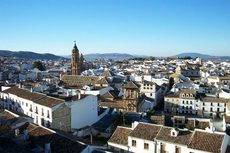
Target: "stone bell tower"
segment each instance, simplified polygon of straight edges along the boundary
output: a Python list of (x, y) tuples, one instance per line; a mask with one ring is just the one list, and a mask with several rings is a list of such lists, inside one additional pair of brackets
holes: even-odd
[(76, 45), (76, 44), (75, 40), (74, 43), (75, 41), (74, 46), (72, 50), (72, 54), (71, 65), (71, 71), (72, 75), (80, 75), (80, 64), (79, 51)]

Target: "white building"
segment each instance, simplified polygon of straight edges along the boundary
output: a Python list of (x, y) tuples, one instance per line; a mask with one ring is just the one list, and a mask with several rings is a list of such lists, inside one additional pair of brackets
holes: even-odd
[(98, 103), (97, 96), (91, 95), (83, 96), (79, 95), (79, 96), (77, 99), (66, 102), (67, 106), (70, 108), (71, 118), (71, 130), (79, 129), (88, 126), (90, 126), (96, 122), (102, 117), (98, 115)]
[(220, 98), (208, 96), (200, 97), (199, 98), (195, 90), (188, 89), (184, 89), (175, 93), (169, 94), (165, 96), (165, 101), (164, 110), (169, 113), (176, 114), (185, 114), (202, 116), (211, 117), (225, 114), (226, 110), (226, 104), (227, 104), (229, 100), (227, 99)]
[(48, 96), (40, 93), (32, 92), (28, 90), (16, 87), (12, 87), (1, 92), (1, 98), (3, 99), (3, 103), (0, 103), (2, 107), (11, 111), (24, 114), (33, 118), (33, 122), (36, 124), (57, 129), (68, 131), (74, 131), (72, 130), (83, 128), (87, 126), (90, 126), (99, 120), (105, 113), (98, 115), (98, 105), (97, 96), (91, 95), (82, 95), (79, 93), (74, 96), (66, 97), (66, 101), (61, 99)]
[[(142, 153), (146, 153), (150, 152), (155, 153), (197, 153), (208, 153), (217, 152), (224, 153), (226, 152), (229, 140), (229, 136), (227, 134), (219, 132), (208, 132), (204, 130), (199, 130), (195, 129), (194, 131), (185, 130), (181, 129), (177, 129), (170, 127), (146, 123), (134, 122), (131, 128), (123, 127), (117, 127), (117, 128), (109, 140), (108, 145), (115, 151), (133, 152)], [(209, 142), (212, 141), (212, 143)]]
[(219, 93), (219, 97), (221, 98), (230, 99), (230, 90), (226, 89), (222, 89)]
[(3, 99), (3, 101), (0, 105), (2, 107), (11, 111), (20, 113), (24, 114), (33, 118), (33, 122), (36, 124), (45, 126), (49, 127), (53, 121), (53, 113), (58, 107), (64, 103), (64, 100), (59, 99), (47, 96), (43, 94), (31, 91), (14, 86), (1, 92), (1, 99)]
[(141, 85), (140, 88), (140, 93), (144, 93), (145, 95), (146, 96), (150, 98), (151, 98), (155, 99), (156, 97), (156, 93), (159, 88), (158, 85), (157, 85), (153, 82), (144, 80), (139, 84)]

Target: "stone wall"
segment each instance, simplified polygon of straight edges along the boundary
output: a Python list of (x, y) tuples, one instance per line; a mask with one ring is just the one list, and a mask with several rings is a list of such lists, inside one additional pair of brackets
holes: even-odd
[(53, 111), (53, 120), (51, 126), (53, 129), (57, 129), (63, 131), (68, 131), (68, 133), (71, 129), (71, 109), (69, 107), (68, 108), (64, 102), (63, 104)]

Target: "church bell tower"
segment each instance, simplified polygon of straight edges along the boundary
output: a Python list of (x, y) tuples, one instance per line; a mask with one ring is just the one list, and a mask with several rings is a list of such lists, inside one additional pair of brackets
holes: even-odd
[(80, 66), (79, 63), (80, 65), (79, 60), (80, 60), (79, 55), (79, 51), (76, 45), (76, 42), (74, 42), (74, 46), (72, 50), (72, 54), (71, 65), (71, 71), (72, 75), (80, 75)]

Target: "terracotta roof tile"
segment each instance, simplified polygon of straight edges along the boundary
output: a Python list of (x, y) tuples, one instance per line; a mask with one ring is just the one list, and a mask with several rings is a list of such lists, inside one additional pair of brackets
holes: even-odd
[(123, 85), (123, 88), (134, 89), (139, 89), (139, 85), (136, 83), (132, 81), (130, 81), (126, 83)]
[(216, 103), (214, 102), (219, 103), (226, 103), (230, 102), (230, 100), (228, 99), (214, 97), (206, 96), (205, 98), (204, 96), (201, 100), (205, 102), (213, 102)]
[(45, 96), (43, 94), (39, 94), (31, 92), (28, 90), (19, 88), (16, 86), (14, 86), (8, 89), (3, 91), (5, 93), (9, 93), (15, 95), (17, 95), (19, 97), (33, 101), (43, 97)]
[(8, 89), (3, 91), (5, 93), (12, 94), (22, 98), (25, 99), (33, 101), (33, 102), (44, 106), (51, 107), (55, 106), (56, 105), (64, 102), (65, 101), (57, 98), (47, 96), (47, 95), (35, 92), (32, 92), (28, 90), (19, 88), (15, 86), (13, 87), (12, 87)]
[(203, 132), (199, 131), (195, 131), (190, 143), (188, 146), (190, 148), (205, 151), (210, 152), (217, 153), (221, 152), (221, 147), (224, 137), (224, 135), (212, 133)]
[[(74, 141), (73, 141), (54, 132), (45, 128), (31, 124), (27, 127), (27, 128), (29, 132), (29, 138), (32, 144), (38, 145), (42, 147), (47, 143), (50, 143), (51, 148), (51, 152), (58, 153), (60, 152), (65, 153), (77, 153), (82, 151), (86, 146)], [(29, 127), (30, 129), (30, 130), (28, 129)]]
[(98, 81), (99, 81), (101, 77), (95, 76), (89, 76), (73, 75), (63, 75), (61, 79), (65, 85), (70, 86), (80, 86), (89, 85), (93, 84), (93, 85)]
[(130, 134), (131, 138), (132, 137), (140, 138), (148, 140), (153, 141), (156, 137), (161, 128), (161, 126), (158, 126), (153, 124), (143, 123), (139, 123)]
[(118, 126), (113, 134), (109, 140), (109, 142), (123, 145), (127, 146), (128, 144), (128, 137), (129, 135), (132, 131), (132, 129), (123, 127), (120, 127)]
[(162, 127), (159, 133), (156, 138), (158, 140), (160, 140), (172, 143), (186, 145), (190, 142), (190, 139), (192, 135), (192, 132), (187, 130), (185, 131), (179, 130), (179, 134), (175, 137), (171, 136), (171, 130), (174, 128), (168, 127)]

